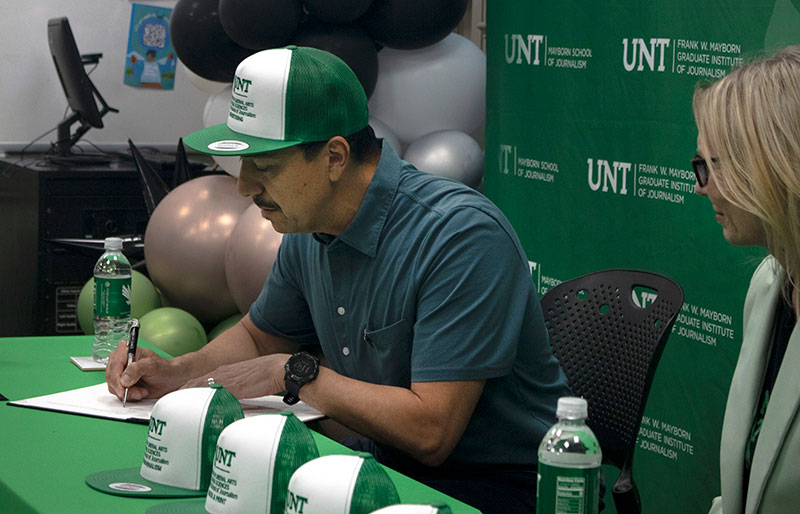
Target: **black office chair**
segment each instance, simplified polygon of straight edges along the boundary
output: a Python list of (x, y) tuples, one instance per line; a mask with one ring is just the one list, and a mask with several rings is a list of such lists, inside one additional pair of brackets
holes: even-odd
[[(589, 412), (587, 423), (599, 439), (603, 455), (603, 463), (620, 468), (620, 476), (611, 490), (618, 514), (641, 513), (641, 501), (632, 473), (632, 463), (637, 436), (654, 374), (677, 315), (682, 307), (684, 296), (682, 288), (675, 282), (665, 277), (645, 271), (616, 269), (596, 272), (561, 283), (542, 296), (541, 304), (553, 352), (560, 362), (574, 394), (588, 400)], [(634, 293), (642, 291), (642, 299), (634, 299)]]

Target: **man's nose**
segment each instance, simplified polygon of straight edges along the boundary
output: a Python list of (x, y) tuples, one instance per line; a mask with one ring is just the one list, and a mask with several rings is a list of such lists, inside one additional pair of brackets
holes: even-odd
[(244, 169), (241, 169), (237, 180), (237, 192), (244, 197), (248, 197), (256, 195), (262, 192), (263, 188), (255, 181), (250, 179)]

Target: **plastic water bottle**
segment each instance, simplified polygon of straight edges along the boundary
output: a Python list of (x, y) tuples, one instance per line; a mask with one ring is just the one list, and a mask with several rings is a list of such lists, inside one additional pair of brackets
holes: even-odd
[(122, 253), (122, 239), (114, 237), (107, 237), (104, 243), (105, 252), (99, 259), (94, 268), (94, 339), (92, 349), (92, 359), (97, 362), (107, 363), (109, 353), (115, 349), (119, 341), (127, 338), (127, 329), (131, 314), (131, 266), (128, 260)]
[(557, 413), (559, 420), (547, 433), (539, 446), (538, 459), (537, 514), (596, 514), (598, 510), (602, 454), (597, 438), (585, 422), (588, 412), (588, 406), (585, 398), (565, 397), (558, 400)]

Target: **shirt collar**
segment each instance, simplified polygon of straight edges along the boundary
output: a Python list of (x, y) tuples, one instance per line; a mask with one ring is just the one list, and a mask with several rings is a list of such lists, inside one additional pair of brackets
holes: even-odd
[(336, 238), (323, 234), (313, 234), (316, 240), (327, 245), (328, 249), (334, 249), (340, 241), (373, 258), (377, 254), (377, 250), (383, 228), (398, 187), (400, 171), (405, 163), (400, 158), (389, 144), (383, 139), (380, 159), (372, 179), (359, 208), (354, 218), (342, 234)]

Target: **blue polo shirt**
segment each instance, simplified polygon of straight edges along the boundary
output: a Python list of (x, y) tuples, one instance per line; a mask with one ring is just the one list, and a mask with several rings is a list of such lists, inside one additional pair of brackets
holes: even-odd
[(322, 234), (285, 234), (266, 285), (250, 310), (250, 318), (260, 330), (305, 344), (320, 345), (330, 367), (340, 374), (362, 381), (409, 388), (412, 382), (487, 379), (486, 386), (463, 436), (447, 463), (491, 463), (536, 465), (538, 444), (554, 422), (557, 398), (569, 394), (564, 374), (550, 350), (537, 293), (529, 272), (528, 260), (508, 220), (486, 197), (458, 182), (421, 172), (402, 159), (384, 142), (379, 164), (355, 218), (338, 238)]

